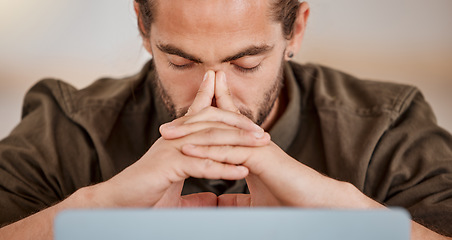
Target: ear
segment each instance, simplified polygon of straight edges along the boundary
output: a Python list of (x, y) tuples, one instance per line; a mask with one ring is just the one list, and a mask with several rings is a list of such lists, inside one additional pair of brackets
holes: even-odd
[(152, 56), (152, 50), (150, 42), (150, 38), (149, 35), (147, 36), (144, 35), (145, 29), (143, 25), (142, 20), (139, 3), (138, 4), (135, 0), (134, 3), (134, 9), (137, 16), (137, 21), (140, 34), (142, 38), (143, 46)]
[(293, 34), (292, 38), (288, 40), (288, 44), (287, 44), (285, 56), (285, 60), (288, 61), (292, 58), (288, 56), (288, 52), (296, 53), (300, 50), (302, 42), (306, 28), (308, 19), (309, 18), (310, 10), (309, 4), (306, 2), (301, 2), (299, 6), (296, 19), (293, 28)]

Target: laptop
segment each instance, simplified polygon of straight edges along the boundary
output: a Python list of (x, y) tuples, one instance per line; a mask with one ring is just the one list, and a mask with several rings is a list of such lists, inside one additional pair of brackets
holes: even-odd
[(97, 240), (101, 239), (118, 240), (155, 240), (191, 239), (202, 240), (248, 240), (252, 239), (263, 240), (298, 240), (302, 239), (311, 240), (383, 240), (410, 240), (410, 215), (403, 209), (377, 210), (312, 210), (296, 208), (193, 208), (191, 209), (130, 209), (108, 210), (72, 210), (61, 212), (56, 218), (54, 226), (54, 236), (56, 240)]

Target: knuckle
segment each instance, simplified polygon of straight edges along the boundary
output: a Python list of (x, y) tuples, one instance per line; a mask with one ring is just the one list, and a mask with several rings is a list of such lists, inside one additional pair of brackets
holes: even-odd
[(221, 161), (225, 163), (230, 163), (230, 159), (228, 155), (230, 155), (227, 153), (229, 153), (232, 147), (229, 145), (222, 147), (220, 151), (219, 150), (219, 154), (221, 157)]
[(238, 132), (239, 130), (239, 136), (242, 137), (248, 137), (249, 135), (248, 131), (247, 131), (243, 129), (239, 129)]
[(246, 131), (243, 129), (238, 129), (238, 137), (239, 135), (240, 139), (249, 138), (247, 131)]
[(204, 89), (200, 88), (199, 90), (198, 88), (197, 95), (201, 95), (205, 93), (206, 91)]
[(207, 139), (209, 139), (209, 140), (214, 138), (215, 134), (215, 132), (216, 132), (214, 128), (208, 128), (204, 130), (204, 134)]
[(250, 132), (246, 130), (242, 129), (240, 129), (239, 132), (240, 139), (243, 139), (241, 140), (246, 142), (245, 143), (253, 145), (255, 145), (259, 142), (258, 141), (254, 135)]
[(201, 178), (208, 178), (213, 175), (215, 175), (216, 169), (218, 167), (216, 163), (212, 160), (208, 159), (202, 159), (200, 172)]
[(209, 135), (213, 135), (215, 131), (215, 129), (213, 128), (207, 128), (205, 131), (206, 134)]
[(241, 125), (242, 127), (244, 121), (242, 121), (244, 120), (240, 118), (242, 117), (237, 117), (239, 118), (233, 118), (232, 120), (233, 126), (241, 128)]
[(251, 119), (242, 114), (239, 109), (237, 109), (237, 113), (236, 113), (239, 119), (244, 122), (249, 123), (247, 122), (252, 122), (254, 123)]
[(214, 163), (213, 160), (208, 159), (204, 159), (202, 160), (203, 162), (203, 167), (206, 169), (210, 169)]

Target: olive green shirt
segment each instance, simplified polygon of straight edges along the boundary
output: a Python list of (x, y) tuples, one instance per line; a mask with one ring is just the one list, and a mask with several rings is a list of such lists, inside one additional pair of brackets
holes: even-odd
[[(285, 67), (285, 90), (289, 101), (284, 113), (277, 121), (270, 132), (273, 141), (291, 156), (301, 162), (332, 178), (352, 183), (366, 195), (388, 206), (402, 206), (409, 210), (415, 220), (448, 235), (452, 235), (452, 138), (450, 134), (438, 126), (431, 109), (416, 88), (397, 84), (360, 80), (335, 70), (321, 66), (287, 63)], [(100, 79), (85, 89), (79, 90), (59, 80), (48, 79), (41, 81), (31, 88), (24, 100), (22, 120), (9, 136), (0, 142), (0, 225), (15, 221), (59, 202), (80, 188), (107, 180), (138, 160), (160, 136), (158, 129), (160, 125), (172, 119), (154, 92), (155, 69), (151, 60), (138, 75), (122, 79)], [(248, 193), (245, 181), (233, 181), (189, 179), (185, 183), (183, 194), (206, 191), (218, 193)]]

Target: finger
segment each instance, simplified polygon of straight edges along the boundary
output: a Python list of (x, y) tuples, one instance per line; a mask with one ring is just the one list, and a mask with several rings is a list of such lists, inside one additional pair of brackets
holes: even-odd
[(217, 106), (221, 109), (233, 112), (240, 113), (239, 109), (238, 108), (233, 102), (232, 95), (227, 84), (226, 76), (224, 72), (222, 71), (217, 71), (215, 77), (215, 98)]
[(257, 125), (250, 119), (239, 113), (227, 111), (222, 110), (217, 108), (211, 107), (212, 108), (207, 108), (195, 115), (184, 121), (184, 124), (187, 124), (202, 121), (206, 121), (221, 122), (235, 127), (244, 129), (252, 131), (265, 131), (261, 127)]
[[(227, 125), (236, 128), (244, 129), (249, 131), (256, 132), (265, 132), (262, 128), (252, 122), (251, 120), (240, 114), (230, 112), (218, 109), (219, 108), (210, 107), (206, 108), (197, 114), (189, 117), (183, 117), (175, 120), (169, 123), (163, 124), (159, 129), (162, 136), (166, 139), (173, 139), (181, 137), (201, 130), (204, 128), (210, 128), (216, 126), (219, 128), (227, 128), (219, 126)], [(199, 122), (204, 122), (200, 125), (195, 125)]]
[(211, 128), (215, 128), (231, 130), (237, 129), (235, 127), (219, 122), (194, 122), (196, 123), (183, 124), (179, 126), (175, 127), (173, 127), (162, 125), (160, 129), (160, 132), (163, 138), (167, 140), (175, 139), (183, 137), (199, 131)]
[(180, 146), (184, 144), (189, 144), (207, 146), (223, 146), (227, 145), (238, 146), (244, 146), (253, 147), (264, 146), (269, 144), (271, 139), (269, 134), (265, 132), (252, 132), (241, 129), (236, 129), (230, 130), (228, 129), (210, 128), (188, 135), (181, 139), (182, 143)]
[[(276, 152), (272, 153), (272, 148), (265, 147), (268, 151), (263, 148), (237, 147), (211, 146), (200, 146), (192, 147), (188, 145), (182, 147), (182, 153), (187, 156), (202, 158), (207, 158), (213, 161), (228, 164), (238, 164), (247, 167), (250, 173), (247, 178), (247, 183), (249, 183), (249, 189), (252, 194), (258, 193), (263, 191), (269, 194), (264, 194), (269, 201), (262, 201), (258, 199), (253, 200), (253, 205), (277, 205), (281, 204), (291, 206), (316, 206), (321, 201), (326, 201), (325, 192), (334, 192), (335, 184), (329, 185), (331, 179), (326, 177), (309, 167), (292, 158), (280, 149)], [(333, 188), (319, 187), (326, 183)], [(255, 181), (257, 177), (259, 181)]]
[(251, 173), (247, 176), (246, 181), (247, 185), (250, 192), (253, 196), (258, 196), (260, 197), (253, 198), (253, 206), (279, 206), (280, 202), (273, 194), (268, 188), (257, 175)]
[(203, 81), (201, 84), (196, 96), (193, 102), (189, 108), (186, 114), (186, 116), (188, 116), (196, 113), (200, 111), (206, 107), (211, 106), (215, 90), (215, 83), (214, 79), (215, 77), (215, 73), (209, 69), (204, 76)]
[(251, 196), (248, 194), (223, 194), (218, 197), (218, 206), (221, 207), (250, 207), (251, 205)]
[[(175, 207), (180, 205), (180, 199), (176, 197), (179, 196), (182, 191), (184, 183), (184, 181), (180, 181), (170, 185), (170, 187), (165, 190), (161, 191), (164, 193), (154, 206), (152, 207), (159, 208)], [(156, 194), (152, 197), (160, 195)]]
[(187, 144), (182, 146), (181, 151), (184, 155), (204, 159), (210, 159), (217, 162), (234, 165), (242, 165), (247, 167), (250, 171), (252, 173), (259, 176), (264, 172), (270, 169), (274, 172), (280, 169), (278, 161), (282, 156), (276, 155), (271, 155), (272, 153), (267, 151), (263, 152), (268, 148), (264, 147), (231, 146), (206, 146)]
[(243, 166), (239, 166), (217, 162), (213, 161), (209, 159), (191, 158), (187, 157), (188, 158), (184, 159), (180, 165), (180, 170), (176, 172), (175, 181), (180, 181), (180, 179), (185, 179), (189, 177), (209, 179), (239, 180), (245, 178), (249, 172), (248, 168)]
[(209, 192), (205, 192), (203, 193), (198, 193), (187, 195), (181, 197), (181, 206), (184, 207), (216, 207), (218, 201), (217, 196), (213, 193)]
[(247, 166), (252, 153), (249, 149), (239, 147), (231, 146), (201, 146), (189, 144), (185, 144), (187, 145), (182, 146), (182, 153), (188, 156), (193, 157), (204, 159), (210, 159), (214, 161), (223, 163), (228, 164), (239, 165), (243, 165)]

